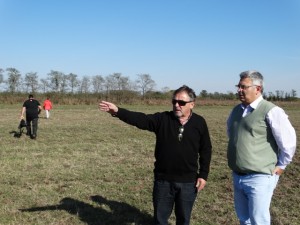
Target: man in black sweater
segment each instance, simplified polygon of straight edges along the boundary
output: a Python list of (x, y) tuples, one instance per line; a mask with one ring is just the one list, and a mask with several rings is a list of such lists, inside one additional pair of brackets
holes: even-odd
[(154, 215), (155, 225), (167, 225), (174, 206), (175, 206), (176, 225), (189, 225), (193, 205), (198, 192), (204, 188), (208, 176), (211, 158), (212, 148), (208, 128), (205, 120), (203, 117), (192, 112), (195, 102), (196, 95), (192, 89), (185, 85), (174, 91), (172, 101), (173, 111), (164, 112), (160, 112), (152, 114), (146, 114), (139, 112), (134, 112), (118, 107), (112, 103), (104, 101), (99, 102), (100, 110), (105, 111), (125, 122), (141, 129), (150, 131), (155, 133), (156, 137), (154, 178), (153, 197)]

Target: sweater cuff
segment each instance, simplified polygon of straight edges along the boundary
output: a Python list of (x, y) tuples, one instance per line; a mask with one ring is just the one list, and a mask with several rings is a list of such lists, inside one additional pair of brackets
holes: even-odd
[(198, 178), (201, 178), (207, 181), (208, 177), (208, 174), (205, 172), (201, 172), (198, 174)]
[(118, 112), (114, 113), (111, 114), (112, 117), (120, 117), (118, 116), (122, 114), (123, 113), (121, 112), (125, 110), (123, 108), (119, 108), (118, 106)]

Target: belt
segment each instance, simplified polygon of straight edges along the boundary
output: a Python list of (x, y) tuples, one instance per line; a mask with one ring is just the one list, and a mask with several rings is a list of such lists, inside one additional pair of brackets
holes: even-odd
[(233, 172), (239, 176), (244, 176), (252, 174), (253, 173), (247, 173), (237, 172), (235, 171)]
[(233, 171), (236, 175), (241, 176), (252, 175), (259, 174), (266, 175), (270, 175), (272, 174), (262, 173), (256, 172), (252, 172), (246, 173)]

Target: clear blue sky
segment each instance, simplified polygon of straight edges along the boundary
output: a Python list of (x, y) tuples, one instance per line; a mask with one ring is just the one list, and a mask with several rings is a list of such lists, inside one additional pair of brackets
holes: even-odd
[(113, 73), (121, 73), (134, 81), (138, 74), (148, 73), (156, 83), (158, 91), (163, 87), (174, 89), (184, 84), (191, 86), (198, 93), (202, 90), (222, 92), (235, 91), (234, 85), (238, 83), (240, 72), (251, 69), (256, 69), (264, 75), (266, 84), (266, 92), (281, 90), (288, 92), (294, 89), (300, 98), (300, 0), (295, 0), (106, 0), (0, 0), (0, 68), (14, 67), (22, 73), (37, 72), (40, 79), (45, 77), (53, 69), (67, 74), (74, 73), (81, 77), (99, 75), (106, 76)]

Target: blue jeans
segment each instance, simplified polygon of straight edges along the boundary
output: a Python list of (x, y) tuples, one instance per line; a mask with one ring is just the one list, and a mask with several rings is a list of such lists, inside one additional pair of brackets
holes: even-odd
[(239, 176), (239, 175), (233, 172), (234, 194), (234, 199), (235, 209), (236, 213), (241, 225), (270, 225), (271, 223), (270, 213), (269, 209), (274, 190), (280, 177), (278, 175), (258, 174), (252, 174)]
[(155, 225), (168, 225), (168, 220), (172, 212), (174, 205), (175, 207), (176, 225), (189, 225), (193, 205), (195, 201), (197, 194), (197, 190), (195, 186), (195, 182), (191, 183), (181, 183), (164, 181), (158, 180), (160, 181), (154, 181), (153, 196), (154, 215)]

